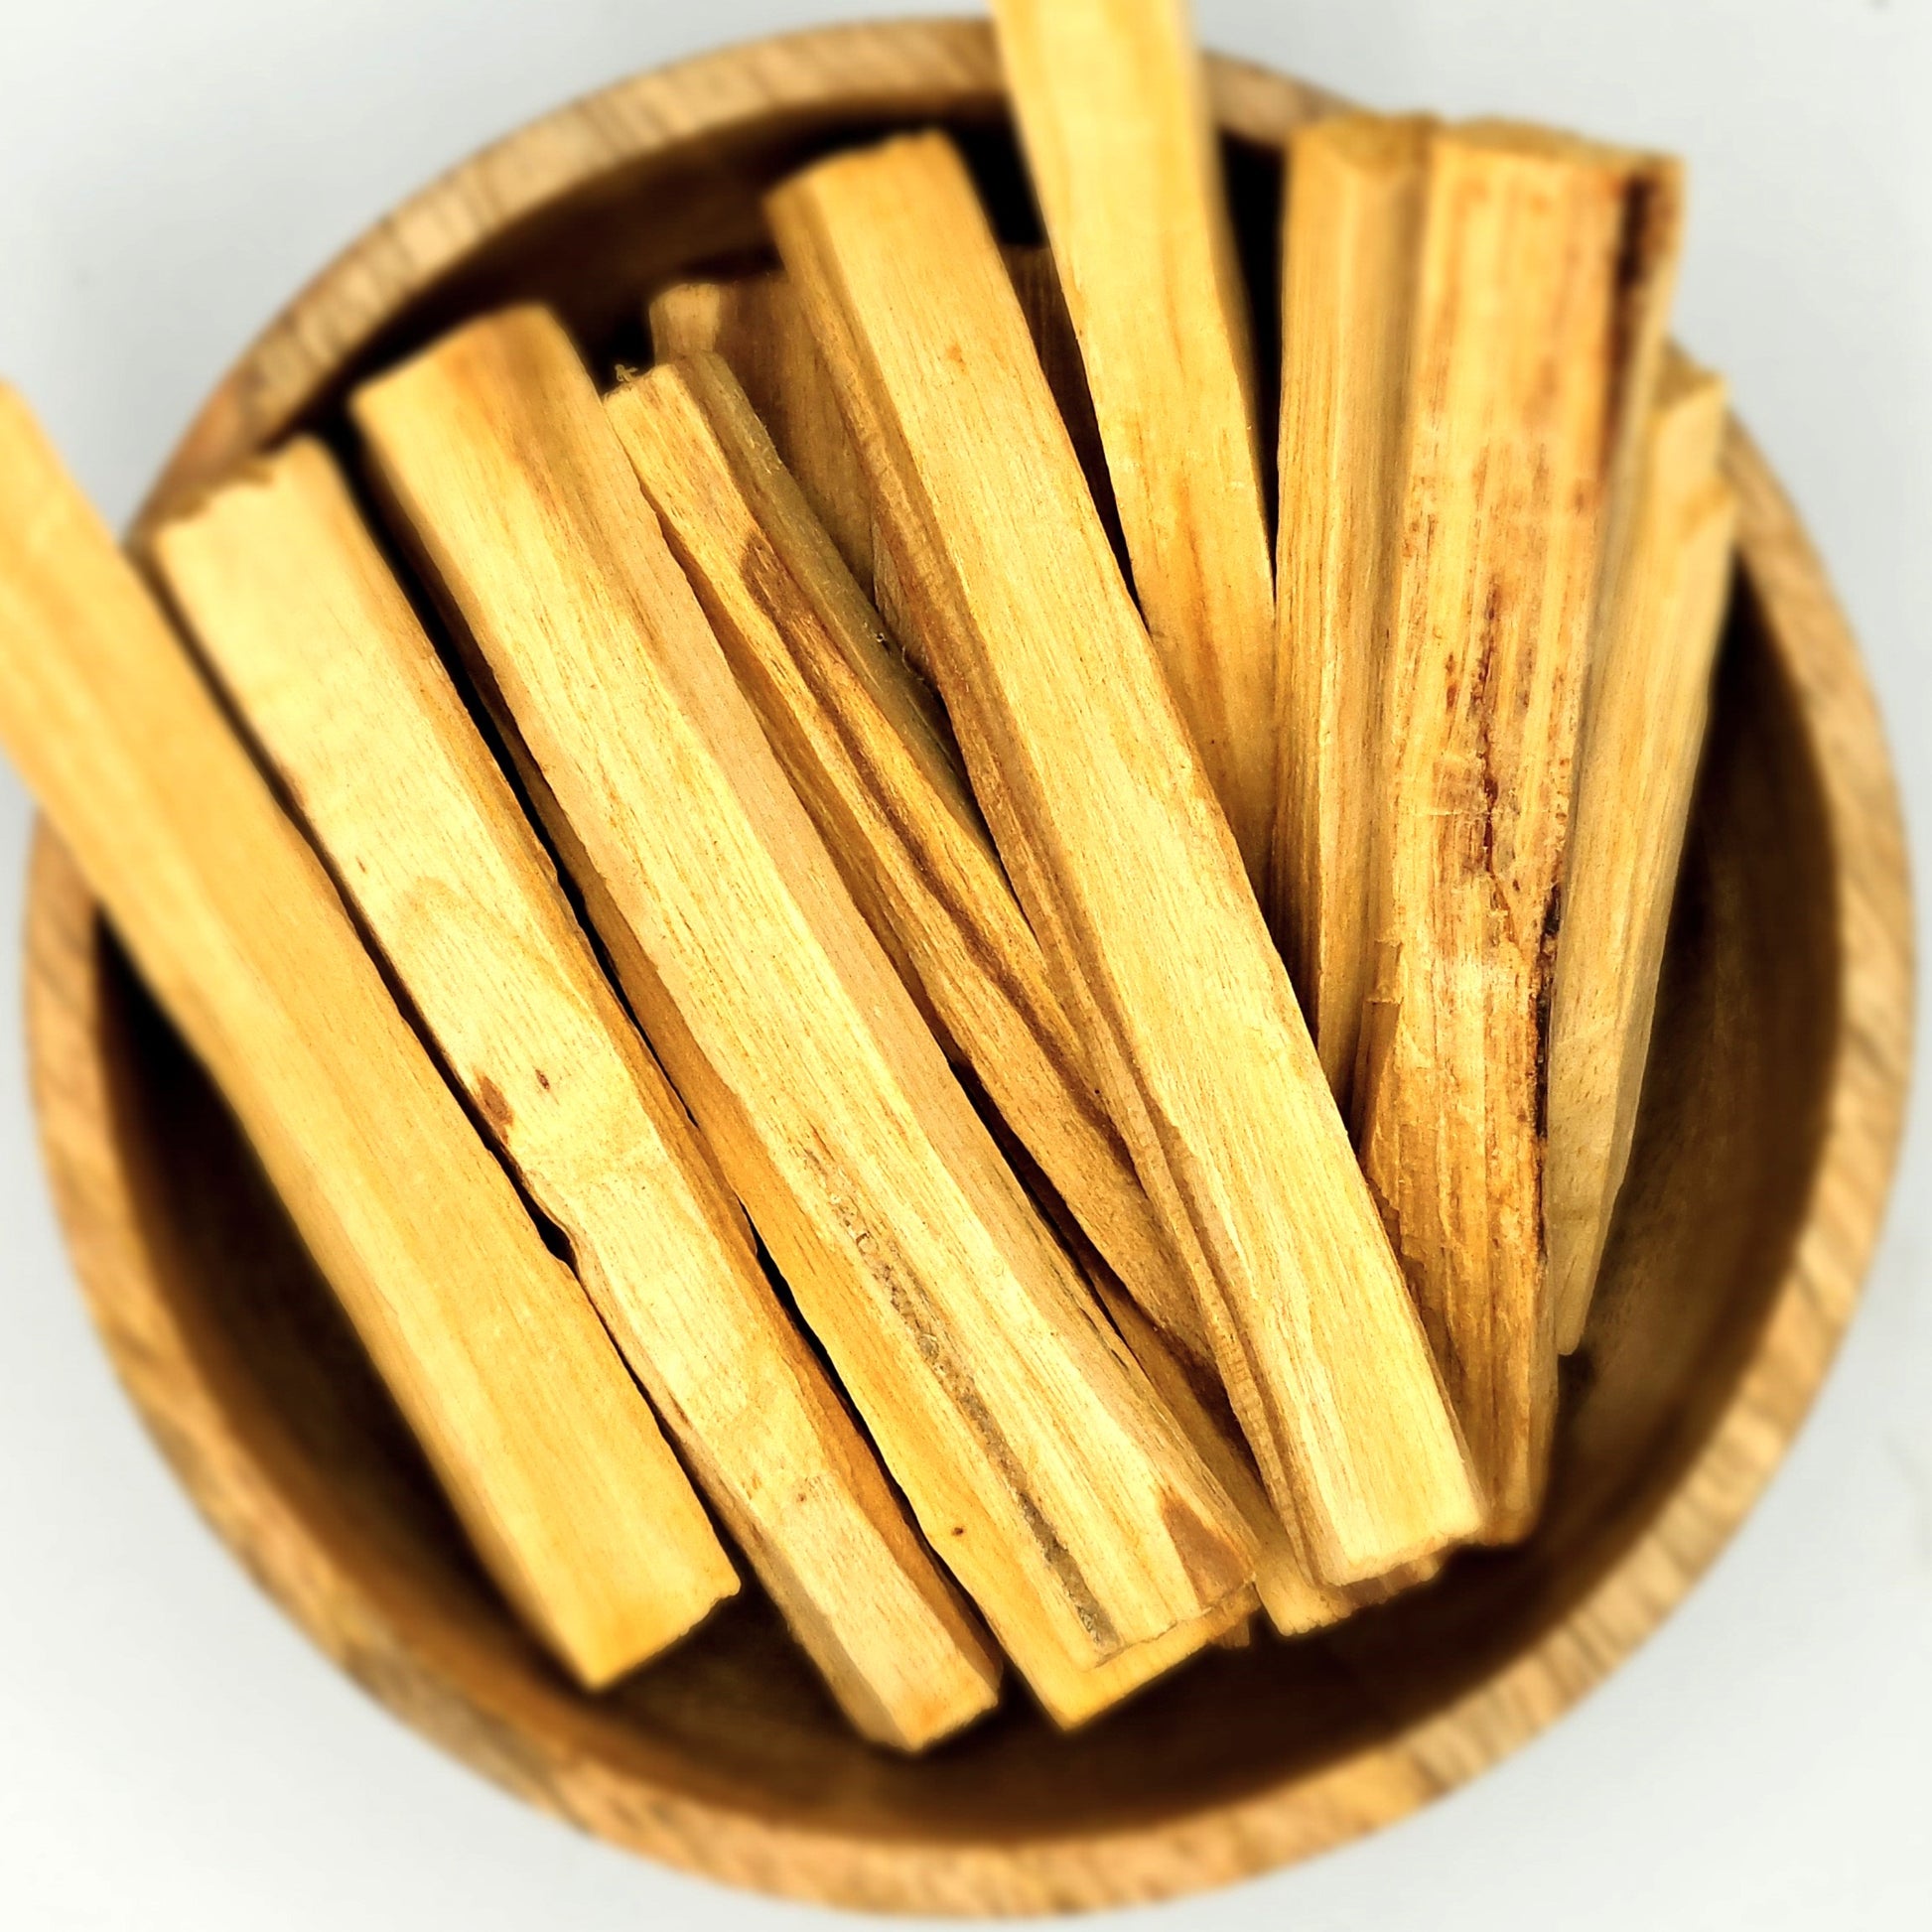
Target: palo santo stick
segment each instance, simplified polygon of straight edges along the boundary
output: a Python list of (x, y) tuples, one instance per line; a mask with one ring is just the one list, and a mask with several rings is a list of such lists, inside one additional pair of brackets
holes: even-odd
[(1063, 1729), (1073, 1729), (1106, 1712), (1209, 1645), (1240, 1647), (1258, 1601), (1253, 1585), (1245, 1585), (1216, 1610), (1178, 1625), (1165, 1636), (1125, 1648), (1101, 1665), (1076, 1670), (1060, 1654), (1046, 1653), (1030, 1687), (1045, 1713)]
[[(875, 528), (868, 484), (794, 292), (780, 271), (724, 282), (691, 282), (672, 286), (654, 297), (647, 310), (654, 357), (660, 362), (715, 352), (730, 367), (852, 574), (866, 589), (895, 638), (905, 629), (897, 573)], [(880, 935), (936, 1030), (937, 1017), (924, 1007), (916, 976), (892, 939)]]
[(1630, 154), (1620, 157), (1626, 172), (1616, 331), (1619, 347), (1613, 374), (1611, 447), (1602, 519), (1590, 651), (1592, 662), (1602, 647), (1602, 633), (1620, 597), (1620, 581), (1628, 569), (1652, 414), (1666, 362), (1669, 316), (1676, 288), (1683, 239), (1685, 192), (1682, 163), (1663, 155)]
[(1300, 128), (1291, 138), (1284, 233), (1277, 677), (1279, 791), (1274, 843), (1273, 922), (1332, 1090), (1346, 1112), (1367, 986), (1371, 831), (1379, 788), (1378, 727), (1387, 662), (1416, 276), (1420, 260), (1430, 120), (1350, 114)]
[(1275, 791), (1273, 593), (1255, 415), (1247, 309), (1186, 0), (994, 0), (1000, 50), (1031, 171), (1079, 345), (1143, 613), (1175, 697), (1255, 882), (1265, 878)]
[(664, 290), (653, 299), (647, 312), (654, 357), (661, 362), (709, 352), (721, 356), (737, 377), (813, 510), (859, 584), (871, 588), (875, 570), (873, 515), (865, 477), (792, 289), (780, 273), (768, 273), (726, 282), (686, 282)]
[(1256, 1544), (1256, 1593), (1274, 1628), (1283, 1636), (1303, 1635), (1337, 1622), (1360, 1608), (1382, 1603), (1437, 1577), (1446, 1563), (1446, 1552), (1439, 1551), (1372, 1580), (1344, 1587), (1320, 1584), (1311, 1574), (1294, 1538), (1268, 1498), (1224, 1394), (1210, 1376), (1183, 1358), (1130, 1299), (1108, 1285), (1103, 1274), (1090, 1271), (1096, 1291), (1128, 1345), (1195, 1449), (1242, 1515)]
[(692, 1490), (575, 1280), (545, 1249), (527, 1212), (396, 1007), (316, 857), (277, 805), (173, 632), (15, 396), (0, 387), (0, 731), (18, 767), (74, 854), (150, 987), (217, 1082), (503, 1592), (584, 1683), (602, 1686), (671, 1643), (738, 1587), (734, 1573)]
[(1644, 447), (1625, 568), (1612, 585), (1611, 606), (1596, 632), (1578, 769), (1550, 1056), (1549, 1145), (1545, 1205), (1559, 1348), (1568, 1353), (1580, 1342), (1614, 1204), (1627, 1166), (1654, 1014), (1655, 995), (1728, 588), (1736, 503), (1719, 469), (1725, 419), (1725, 384), (1679, 357), (1669, 366)]
[(1153, 1200), (1190, 1273), (1223, 1378), (1273, 1499), (1321, 1581), (1353, 1584), (1429, 1553), (1472, 1529), (1480, 1514), (1425, 1341), (1235, 846), (1093, 509), (964, 166), (944, 138), (923, 135), (822, 163), (781, 187), (766, 203), (775, 237), (803, 298), (872, 482), (876, 508), (908, 581), (980, 801)]
[(961, 773), (927, 718), (916, 679), (885, 641), (876, 619), (723, 361), (712, 355), (658, 368), (615, 393), (607, 405), (643, 486), (766, 734), (867, 918), (923, 993), (951, 1042), (1096, 1248), (1145, 1308), (1198, 1359), (1209, 1352), (1191, 1291), (1101, 1101), (1079, 1037), (1052, 990), (1044, 957), (1015, 898)]
[(1345, 1617), (1354, 1606), (1353, 1592), (1319, 1584), (1311, 1577), (1283, 1521), (1267, 1497), (1234, 1419), (1217, 1387), (1204, 1386), (1201, 1371), (1184, 1362), (1133, 1300), (1094, 1275), (1096, 1290), (1127, 1345), (1247, 1525), (1256, 1547), (1255, 1582), (1259, 1599), (1274, 1628), (1283, 1636), (1303, 1635)]
[(633, 1006), (932, 1542), (1035, 1689), (1218, 1610), (1245, 1587), (1251, 1568), (1238, 1518), (1179, 1439), (1005, 1165), (858, 910), (772, 754), (644, 499), (589, 377), (554, 318), (527, 308), (476, 323), (357, 394), (351, 406), (395, 499), (489, 671)]
[(164, 580), (239, 712), (298, 804), (398, 979), (529, 1193), (564, 1234), (584, 1286), (719, 1512), (857, 1728), (879, 1742), (916, 1750), (992, 1708), (999, 1667), (907, 1521), (872, 1453), (764, 1277), (743, 1217), (578, 928), (548, 859), (323, 448), (304, 440), (159, 530), (153, 546)]
[[(866, 587), (896, 641), (916, 651), (918, 639), (907, 623), (895, 567), (873, 523), (869, 486), (800, 306), (781, 271), (725, 282), (705, 281), (677, 284), (654, 296), (647, 312), (654, 356), (661, 362), (715, 352), (731, 367), (784, 463), (861, 587)], [(1117, 525), (1117, 514), (1077, 344), (1048, 249), (1032, 245), (1003, 251), (1044, 371), (1111, 535)]]
[(1117, 556), (1126, 554), (1119, 526), (1119, 513), (1079, 345), (1051, 251), (1046, 246), (1008, 246), (1001, 250), (1046, 381)]
[(1419, 279), (1391, 665), (1383, 727), (1387, 774), (1374, 876), (1376, 960), (1356, 1084), (1364, 1168), (1386, 1213), (1490, 1504), (1487, 1538), (1507, 1542), (1528, 1533), (1546, 1480), (1556, 1391), (1554, 1331), (1541, 1230), (1547, 1037), (1569, 796), (1619, 355), (1619, 264), (1630, 199), (1631, 157), (1535, 132), (1483, 127), (1440, 134), (1433, 143), (1424, 256)]

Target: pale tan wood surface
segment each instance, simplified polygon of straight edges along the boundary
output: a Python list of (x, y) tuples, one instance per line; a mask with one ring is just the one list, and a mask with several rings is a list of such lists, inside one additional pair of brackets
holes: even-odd
[(1126, 555), (1119, 524), (1119, 515), (1080, 347), (1052, 253), (1046, 245), (1006, 246), (1002, 253), (1045, 378), (1105, 527), (1119, 554)]
[(579, 1278), (714, 1505), (860, 1731), (882, 1742), (918, 1749), (993, 1708), (999, 1666), (905, 1518), (875, 1457), (765, 1279), (740, 1208), (606, 979), (533, 831), (324, 449), (306, 438), (158, 529), (152, 544), (163, 582), (468, 1095), (532, 1198), (565, 1236)]
[(1630, 157), (1512, 128), (1467, 127), (1432, 138), (1401, 497), (1399, 551), (1371, 888), (1373, 960), (1354, 1095), (1362, 1157), (1450, 1390), (1489, 1508), (1487, 1538), (1509, 1542), (1530, 1530), (1547, 1479), (1557, 1397), (1554, 1320), (1541, 1227), (1548, 1029), (1576, 741), (1598, 557), (1603, 484), (1614, 445), (1621, 247), (1633, 169)]
[[(681, 282), (659, 292), (647, 307), (653, 353), (660, 361), (709, 351), (722, 357), (744, 388), (775, 448), (861, 586), (866, 587), (898, 647), (916, 652), (920, 642), (901, 596), (896, 567), (874, 524), (869, 485), (803, 313), (781, 271), (731, 279)], [(1013, 246), (1002, 250), (1052, 391), (1111, 535), (1119, 520), (1080, 355), (1049, 251), (1040, 246)]]
[(937, 1021), (956, 1060), (969, 1067), (1100, 1254), (1144, 1307), (1198, 1359), (1209, 1352), (1192, 1293), (1102, 1101), (1083, 1044), (1051, 987), (1046, 963), (1010, 888), (949, 743), (932, 720), (936, 702), (893, 646), (723, 361), (713, 357), (660, 368), (615, 392), (608, 405), (643, 485), (771, 743), (863, 912)]
[(1671, 904), (1710, 703), (1712, 675), (1729, 586), (1736, 509), (1733, 490), (1719, 475), (1727, 407), (1723, 380), (1680, 359), (1668, 372), (1642, 448), (1627, 559), (1607, 587), (1612, 607), (1595, 629), (1578, 773), (1552, 1020), (1545, 1211), (1558, 1345), (1566, 1353), (1578, 1347), (1633, 1140)]
[[(1069, 1729), (1088, 1725), (1200, 1653), (1207, 1645), (1224, 1646), (1244, 1633), (1258, 1603), (1255, 1588), (1250, 1581), (1237, 1587), (1213, 1609), (1183, 1620), (1160, 1636), (1125, 1645), (1098, 1664), (1073, 1663), (1062, 1648), (1035, 1648), (1030, 1651), (1027, 1683), (1040, 1707), (1058, 1726)], [(1244, 1548), (1244, 1565), (1252, 1571), (1255, 1559), (1252, 1549)], [(1229, 1517), (1245, 1532), (1248, 1526), (1237, 1510)]]
[(547, 1253), (535, 1227), (392, 1001), (322, 868), (257, 773), (183, 646), (16, 396), (0, 387), (0, 739), (76, 853), (152, 988), (219, 1082), (500, 1587), (584, 1682), (602, 1686), (675, 1641), (738, 1587), (736, 1575), (680, 1468), (570, 1273)]
[(870, 592), (874, 576), (874, 534), (870, 497), (863, 473), (792, 289), (780, 272), (728, 281), (685, 282), (660, 292), (649, 305), (648, 318), (653, 354), (660, 362), (707, 352), (720, 356), (731, 368), (854, 578)]
[(633, 1007), (933, 1545), (979, 1606), (1018, 1669), (1066, 1723), (1092, 1714), (1069, 1698), (1080, 1674), (1217, 1611), (1250, 1576), (1239, 1520), (1178, 1437), (993, 1144), (846, 890), (736, 683), (572, 345), (544, 311), (523, 308), (478, 322), (356, 393), (352, 412), (410, 529), (486, 665)]
[(1380, 792), (1382, 716), (1387, 676), (1417, 275), (1420, 267), (1430, 119), (1335, 116), (1297, 131), (1291, 141), (1282, 243), (1282, 392), (1280, 425), (1276, 673), (1278, 792), (1274, 834), (1271, 919), (1337, 1101), (1347, 1110), (1368, 979), (1371, 833)]
[[(1210, 1655), (1091, 1728), (1060, 1735), (1017, 1700), (953, 1746), (882, 1767), (820, 1692), (754, 1585), (677, 1651), (601, 1701), (578, 1697), (544, 1662), (467, 1560), (461, 1537), (220, 1107), (120, 957), (66, 850), (44, 833), (30, 891), (28, 993), (34, 1090), (54, 1189), (87, 1300), (123, 1383), (199, 1509), (312, 1640), (407, 1723), (521, 1797), (621, 1845), (727, 1882), (873, 1909), (958, 1913), (1057, 1911), (1173, 1896), (1315, 1854), (1460, 1785), (1559, 1718), (1666, 1618), (1748, 1510), (1798, 1428), (1852, 1311), (1890, 1173), (1910, 1045), (1910, 916), (1892, 775), (1857, 656), (1811, 549), (1754, 449), (1735, 439), (1726, 466), (1740, 496), (1740, 577), (1657, 1012), (1657, 1046), (1604, 1276), (1559, 1430), (1559, 1462), (1538, 1536), (1328, 1636)], [(639, 300), (759, 235), (758, 197), (809, 141), (935, 117), (981, 135), (999, 114), (997, 63), (984, 26), (922, 22), (795, 36), (636, 77), (516, 135), (386, 219), (297, 301), (208, 402), (156, 500), (217, 477), (299, 419), (326, 426), (345, 379), (481, 304), (535, 297), (563, 305), (586, 343), (628, 360)], [(1241, 141), (1276, 143), (1323, 97), (1259, 69), (1209, 63), (1216, 116)]]
[(1253, 394), (1255, 379), (1249, 318), (1186, 0), (995, 0), (993, 13), (1019, 127), (1084, 366), (1142, 610), (1184, 718), (1256, 884), (1266, 879), (1275, 793), (1273, 590)]
[(1094, 1047), (1110, 1108), (1193, 1284), (1224, 1382), (1273, 1499), (1323, 1582), (1361, 1583), (1466, 1535), (1480, 1515), (1426, 1343), (1234, 845), (1095, 513), (993, 238), (955, 149), (928, 134), (823, 162), (778, 189), (767, 205), (781, 254), (800, 292), (872, 483), (876, 510), (916, 605), (928, 612), (931, 664), (1016, 890)]
[[(654, 354), (660, 361), (705, 352), (719, 354), (745, 389), (782, 461), (791, 470), (811, 508), (831, 534), (844, 561), (886, 621), (887, 631), (900, 650), (908, 633), (896, 565), (875, 523), (869, 485), (796, 294), (781, 270), (728, 280), (678, 283), (653, 298), (648, 313)], [(894, 938), (881, 935), (936, 1030), (942, 1027)]]
[(1620, 579), (1629, 567), (1651, 415), (1669, 352), (1669, 324), (1679, 278), (1687, 225), (1685, 166), (1674, 157), (1632, 152), (1621, 157), (1626, 183), (1619, 252), (1616, 332), (1619, 347), (1613, 374), (1613, 422), (1599, 549), (1599, 568), (1590, 645), (1592, 659), (1600, 652), (1602, 627), (1613, 620)]
[(1284, 1637), (1300, 1636), (1340, 1619), (1354, 1606), (1350, 1591), (1322, 1585), (1311, 1576), (1280, 1516), (1268, 1498), (1236, 1421), (1212, 1373), (1185, 1359), (1132, 1299), (1098, 1280), (1095, 1288), (1122, 1337), (1248, 1526), (1256, 1551), (1255, 1584), (1260, 1602), (1275, 1630)]

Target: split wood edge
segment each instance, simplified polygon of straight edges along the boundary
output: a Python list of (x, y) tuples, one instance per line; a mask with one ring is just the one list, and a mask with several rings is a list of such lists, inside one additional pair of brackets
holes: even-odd
[(994, 1707), (1000, 1667), (909, 1525), (870, 1450), (765, 1280), (741, 1212), (606, 979), (520, 807), (322, 446), (301, 440), (156, 532), (152, 547), (164, 582), (238, 712), (290, 793), (475, 1109), (539, 1207), (563, 1232), (582, 1283), (711, 1500), (857, 1729), (876, 1741), (917, 1750)]
[(776, 761), (647, 505), (578, 354), (550, 316), (522, 309), (472, 325), (352, 397), (351, 408), (394, 500), (486, 666), (541, 789), (536, 792), (648, 1035), (829, 1354), (927, 1537), (986, 1615), (1012, 1660), (1062, 1722), (1078, 1722), (1113, 1688), (1103, 1668), (1193, 1623), (1199, 1631), (1248, 1592), (1252, 1561), (1238, 1517), (1173, 1426), (997, 1152), (864, 921)]
[(601, 1687), (663, 1649), (737, 1588), (737, 1578), (694, 1493), (575, 1280), (547, 1251), (521, 1202), (398, 1011), (320, 864), (277, 804), (165, 620), (15, 396), (0, 388), (0, 731), (16, 763), (77, 860), (152, 991), (221, 1090), (439, 1477), (487, 1569), (530, 1625), (587, 1686)]

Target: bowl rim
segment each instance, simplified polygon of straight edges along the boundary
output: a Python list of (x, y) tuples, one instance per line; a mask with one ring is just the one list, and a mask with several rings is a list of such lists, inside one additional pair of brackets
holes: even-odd
[[(1740, 497), (1739, 552), (1815, 760), (1830, 838), (1840, 994), (1821, 1146), (1803, 1225), (1732, 1398), (1662, 1510), (1567, 1615), (1502, 1670), (1440, 1712), (1318, 1770), (1177, 1819), (1016, 1843), (961, 1843), (812, 1830), (592, 1763), (524, 1724), (459, 1637), (413, 1628), (405, 1607), (337, 1562), (286, 1470), (265, 1468), (233, 1426), (175, 1319), (117, 1134), (98, 906), (56, 834), (39, 824), (28, 892), (26, 1002), (32, 1095), (56, 1204), (84, 1297), (120, 1379), (176, 1474), (224, 1543), (313, 1641), (405, 1721), (521, 1797), (635, 1851), (724, 1881), (830, 1904), (925, 1913), (1015, 1913), (1146, 1902), (1249, 1876), (1348, 1841), (1464, 1782), (1523, 1744), (1605, 1678), (1675, 1607), (1742, 1521), (1796, 1434), (1850, 1318), (1880, 1223), (1900, 1134), (1912, 1036), (1912, 920), (1901, 816), (1885, 741), (1855, 644), (1793, 508), (1750, 439), (1732, 424), (1725, 463)], [(351, 243), (266, 330), (214, 391), (165, 469), (135, 527), (285, 430), (343, 361), (481, 242), (615, 168), (789, 111), (956, 112), (997, 99), (1002, 86), (990, 28), (978, 21), (925, 20), (812, 30), (750, 42), (630, 77), (530, 123), (451, 171)], [(1337, 104), (1334, 97), (1259, 68), (1211, 57), (1209, 86), (1222, 125), (1261, 137)]]

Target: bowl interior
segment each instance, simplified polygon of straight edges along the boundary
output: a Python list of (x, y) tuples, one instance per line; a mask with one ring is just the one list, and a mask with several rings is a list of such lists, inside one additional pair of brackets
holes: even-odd
[[(1460, 1555), (1435, 1585), (1322, 1638), (1212, 1653), (1078, 1735), (1057, 1735), (1016, 1688), (997, 1717), (921, 1761), (901, 1761), (853, 1737), (754, 1587), (677, 1652), (602, 1699), (575, 1693), (522, 1635), (472, 1560), (416, 1451), (215, 1095), (108, 941), (106, 1018), (114, 1125), (164, 1290), (205, 1377), (262, 1469), (417, 1648), (490, 1677), (505, 1707), (570, 1742), (583, 1763), (767, 1820), (894, 1840), (1008, 1842), (1152, 1823), (1243, 1797), (1343, 1757), (1452, 1701), (1533, 1644), (1625, 1552), (1704, 1444), (1733, 1391), (1790, 1255), (1821, 1141), (1840, 995), (1831, 853), (1822, 787), (1746, 570), (1739, 573), (1672, 934), (1635, 1157), (1585, 1348), (1566, 1365), (1555, 1479), (1544, 1523), (1517, 1551)], [(532, 296), (556, 305), (600, 368), (647, 359), (640, 302), (674, 274), (759, 260), (759, 190), (806, 156), (887, 125), (799, 113), (614, 172), (503, 234), (424, 294), (349, 360), (306, 421), (354, 459), (339, 406), (347, 384), (479, 308)], [(1029, 239), (1034, 223), (1006, 124), (990, 102), (954, 121), (1009, 237)], [(1272, 261), (1281, 166), (1269, 148), (1231, 140), (1228, 159), (1245, 240), (1257, 264)], [(518, 1784), (517, 1725), (464, 1746)], [(1274, 316), (1264, 300), (1255, 317), (1263, 368), (1274, 356)], [(348, 1668), (376, 1673), (345, 1638)]]

